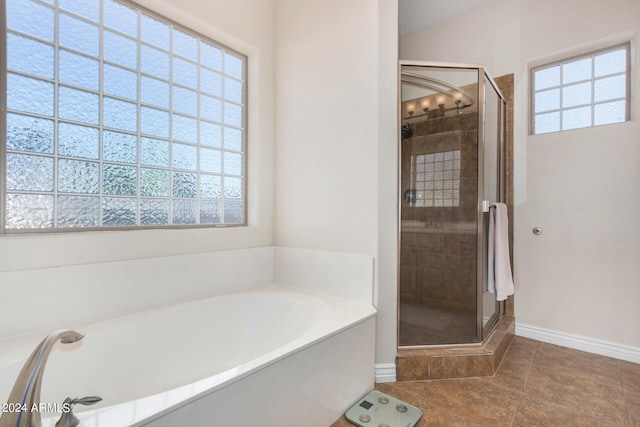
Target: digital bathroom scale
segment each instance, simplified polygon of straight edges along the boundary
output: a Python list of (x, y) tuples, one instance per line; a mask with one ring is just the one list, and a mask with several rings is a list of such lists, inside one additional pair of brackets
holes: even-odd
[(393, 397), (385, 394), (376, 390), (372, 390), (344, 414), (351, 423), (361, 427), (413, 427), (418, 422), (422, 415), (422, 411), (416, 407)]

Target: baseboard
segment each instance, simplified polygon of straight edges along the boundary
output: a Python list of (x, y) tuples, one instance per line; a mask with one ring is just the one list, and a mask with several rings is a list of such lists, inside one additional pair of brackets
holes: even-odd
[[(597, 340), (581, 336), (516, 323), (516, 335), (566, 347), (636, 363), (640, 363), (640, 348), (622, 345), (605, 341)], [(375, 364), (375, 383), (396, 382), (396, 365), (392, 363)]]
[(636, 347), (622, 345), (605, 341), (602, 341), (577, 335), (570, 334), (522, 324), (516, 323), (516, 335), (566, 347), (636, 363), (640, 363), (640, 348)]
[(375, 383), (396, 382), (396, 367), (395, 363), (388, 363), (384, 364), (375, 364)]

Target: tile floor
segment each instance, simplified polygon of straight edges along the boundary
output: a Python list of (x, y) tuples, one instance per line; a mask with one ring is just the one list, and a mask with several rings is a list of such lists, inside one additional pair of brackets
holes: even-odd
[[(458, 426), (489, 427), (514, 426), (557, 427), (618, 426), (640, 426), (640, 365), (519, 337), (515, 337), (494, 377), (442, 380), (401, 382), (376, 384), (376, 389), (421, 408), (423, 415), (416, 427), (437, 426), (454, 427)], [(343, 417), (330, 427), (354, 427)]]

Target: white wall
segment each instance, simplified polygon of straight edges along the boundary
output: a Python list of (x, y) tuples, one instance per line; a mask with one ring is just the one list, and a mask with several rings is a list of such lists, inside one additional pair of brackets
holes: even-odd
[[(454, 19), (402, 39), (400, 58), (405, 59), (483, 63), (494, 76), (515, 73), (515, 248), (516, 318), (518, 324), (640, 349), (640, 286), (640, 154), (638, 113), (640, 99), (635, 92), (640, 85), (640, 56), (633, 54), (632, 103), (632, 121), (626, 123), (536, 136), (527, 135), (528, 64), (556, 58), (560, 54), (574, 54), (630, 34), (634, 51), (639, 47), (640, 3), (636, 0), (615, 0), (604, 2), (593, 0), (494, 0), (485, 7), (476, 9)], [(534, 236), (530, 231), (535, 225), (543, 228), (542, 236)]]
[(362, 254), (376, 257), (378, 324), (378, 363), (393, 362), (395, 355), (396, 248), (395, 235), (396, 126), (397, 0), (349, 0), (278, 0), (276, 24), (277, 55), (276, 68), (276, 161), (275, 243), (279, 246)]
[(217, 250), (264, 246), (273, 245), (273, 151), (274, 119), (273, 105), (274, 89), (274, 6), (271, 0), (212, 0), (205, 2), (197, 0), (139, 0), (138, 3), (217, 40), (247, 55), (249, 66), (249, 114), (248, 130), (251, 140), (251, 147), (248, 153), (249, 174), (249, 227), (218, 229), (119, 231), (69, 233), (45, 235), (0, 236), (0, 271), (19, 270), (33, 268), (202, 252)]
[(377, 12), (376, 3), (366, 0), (343, 1), (337, 0), (279, 0), (277, 4), (276, 119), (276, 245), (374, 255), (376, 246), (377, 176), (377, 46)]

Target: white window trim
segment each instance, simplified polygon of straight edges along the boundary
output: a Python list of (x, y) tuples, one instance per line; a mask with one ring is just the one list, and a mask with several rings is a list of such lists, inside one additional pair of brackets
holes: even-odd
[[(241, 153), (243, 158), (242, 165), (242, 193), (243, 210), (241, 223), (227, 223), (203, 224), (172, 224), (171, 217), (169, 219), (169, 224), (147, 225), (116, 226), (72, 227), (27, 228), (23, 229), (6, 229), (6, 196), (7, 192), (6, 183), (6, 170), (0, 175), (0, 206), (2, 210), (0, 217), (0, 234), (27, 233), (50, 233), (86, 231), (129, 230), (158, 228), (162, 229), (173, 228), (202, 228), (248, 226), (248, 203), (247, 199), (248, 191), (248, 140), (247, 136), (248, 120), (248, 56), (218, 41), (195, 30), (176, 22), (165, 16), (129, 0), (116, 0), (143, 13), (156, 18), (169, 25), (218, 47), (229, 54), (243, 58), (243, 73), (242, 130), (242, 148)], [(7, 157), (7, 116), (6, 96), (1, 102), (0, 129), (0, 162), (6, 165)], [(1, 43), (0, 52), (5, 59), (7, 49), (6, 42), (7, 31), (6, 22), (1, 22), (0, 30), (5, 36), (5, 41)], [(4, 58), (0, 68), (4, 76), (8, 75), (8, 64)], [(6, 78), (1, 78), (0, 90), (7, 92)], [(133, 102), (140, 108), (142, 101), (139, 93), (138, 100)], [(169, 205), (174, 198), (169, 187)], [(169, 164), (170, 175), (174, 174), (174, 166)], [(6, 1), (0, 0), (0, 6), (6, 9)], [(101, 122), (97, 127), (101, 132), (103, 127)], [(140, 136), (141, 130), (138, 126), (136, 134)], [(102, 188), (99, 193), (100, 198), (104, 196)], [(100, 91), (100, 96), (110, 96)], [(139, 200), (142, 196), (138, 194), (135, 199)], [(173, 113), (173, 108), (169, 108), (169, 114)], [(199, 206), (200, 195), (196, 197)], [(105, 31), (102, 23), (100, 31)], [(53, 116), (53, 120), (58, 121), (57, 116)], [(220, 171), (221, 176), (225, 176), (224, 171)], [(101, 155), (98, 162), (103, 163)], [(141, 166), (139, 158), (136, 165)], [(172, 137), (168, 143), (173, 144)], [(221, 126), (225, 124), (224, 117)], [(140, 188), (138, 179), (138, 193)], [(53, 158), (58, 158), (56, 153)], [(200, 173), (199, 169), (194, 173)], [(61, 82), (56, 84), (65, 85)], [(223, 216), (224, 212), (219, 213)], [(171, 207), (169, 213), (171, 216)]]
[[(598, 104), (593, 101), (593, 92), (591, 103), (586, 105), (590, 105), (592, 109), (592, 125), (590, 126), (572, 129), (562, 129), (555, 131), (535, 134), (535, 82), (534, 73), (538, 71), (578, 60), (603, 54), (608, 52), (626, 48), (626, 89), (625, 100), (626, 104), (625, 121), (612, 124), (619, 124), (631, 120), (631, 89), (632, 81), (631, 74), (632, 46), (628, 33), (624, 35), (598, 42), (596, 45), (590, 45), (578, 51), (574, 50), (570, 52), (557, 53), (550, 57), (533, 61), (528, 64), (529, 73), (528, 74), (529, 81), (528, 94), (528, 134), (531, 136), (550, 134), (572, 130), (602, 126), (593, 124), (593, 107)], [(575, 84), (575, 82), (568, 85), (564, 85), (560, 81), (560, 85), (555, 87), (561, 88)], [(565, 109), (561, 107), (557, 110), (552, 110), (561, 112)], [(591, 81), (597, 80), (592, 76)], [(552, 88), (544, 88), (547, 90)]]

